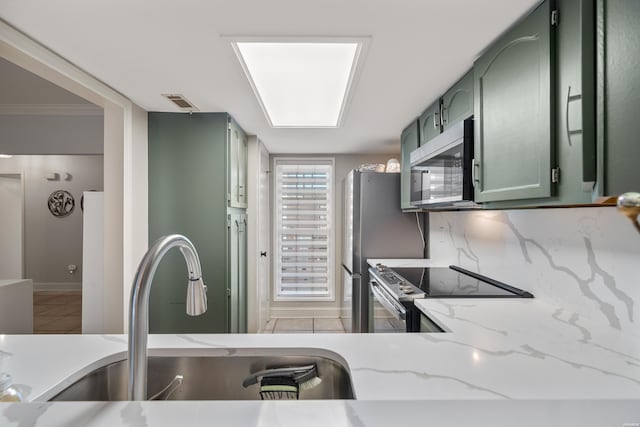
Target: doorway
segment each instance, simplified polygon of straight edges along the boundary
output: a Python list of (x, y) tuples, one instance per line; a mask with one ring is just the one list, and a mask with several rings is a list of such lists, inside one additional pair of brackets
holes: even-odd
[[(90, 191), (102, 191), (104, 187), (104, 110), (99, 106), (0, 56), (0, 94), (0, 127), (3, 133), (0, 161), (0, 209), (3, 220), (0, 229), (0, 279), (29, 279), (33, 288), (33, 301), (29, 310), (33, 310), (33, 333), (80, 333), (83, 313), (82, 309), (84, 265), (83, 261), (84, 227), (83, 193)], [(26, 306), (24, 301), (11, 296), (13, 305)]]
[[(112, 284), (104, 287), (104, 297), (102, 303), (105, 315), (101, 329), (101, 333), (122, 333), (127, 330), (128, 317), (126, 309), (131, 286), (137, 264), (148, 248), (147, 167), (147, 114), (144, 110), (116, 91), (0, 19), (0, 57), (94, 104), (103, 109), (104, 137), (104, 258), (103, 283)], [(21, 147), (19, 152), (6, 154), (28, 154)]]

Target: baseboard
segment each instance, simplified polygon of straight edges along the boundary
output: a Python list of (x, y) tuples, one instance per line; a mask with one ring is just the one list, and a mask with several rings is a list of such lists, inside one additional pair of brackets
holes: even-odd
[(341, 309), (337, 307), (334, 308), (320, 307), (315, 308), (311, 307), (306, 308), (296, 307), (270, 307), (270, 318), (336, 318), (340, 317)]
[(34, 291), (82, 291), (82, 282), (34, 282), (33, 287)]

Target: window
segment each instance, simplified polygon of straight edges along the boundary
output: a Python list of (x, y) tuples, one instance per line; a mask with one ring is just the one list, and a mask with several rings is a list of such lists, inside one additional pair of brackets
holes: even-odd
[(316, 159), (312, 161), (289, 159), (275, 159), (275, 170), (274, 235), (275, 253), (275, 300), (334, 300), (334, 258), (333, 195), (333, 159)]

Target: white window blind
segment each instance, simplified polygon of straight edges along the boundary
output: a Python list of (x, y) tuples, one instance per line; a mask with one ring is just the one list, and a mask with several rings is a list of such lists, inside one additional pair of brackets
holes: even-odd
[(304, 161), (278, 160), (276, 162), (275, 190), (275, 241), (276, 249), (275, 300), (332, 300), (334, 296), (333, 261), (334, 256), (333, 217), (333, 162), (329, 160), (311, 163)]

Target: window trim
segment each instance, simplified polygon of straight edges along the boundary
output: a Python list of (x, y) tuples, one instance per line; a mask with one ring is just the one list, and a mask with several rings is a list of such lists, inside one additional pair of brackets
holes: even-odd
[[(337, 184), (335, 180), (335, 157), (278, 157), (274, 156), (272, 162), (271, 185), (272, 205), (271, 209), (272, 215), (272, 262), (271, 266), (272, 270), (272, 292), (271, 301), (276, 302), (336, 302), (336, 245), (336, 209), (335, 202), (336, 198)], [(276, 187), (277, 183), (277, 166), (282, 164), (299, 165), (307, 164), (313, 165), (322, 163), (327, 164), (331, 167), (330, 175), (332, 184), (329, 196), (331, 227), (329, 232), (328, 259), (329, 296), (306, 297), (285, 296), (279, 295), (279, 289), (277, 279), (277, 271), (280, 265), (278, 244), (278, 202), (277, 198), (278, 190)]]

